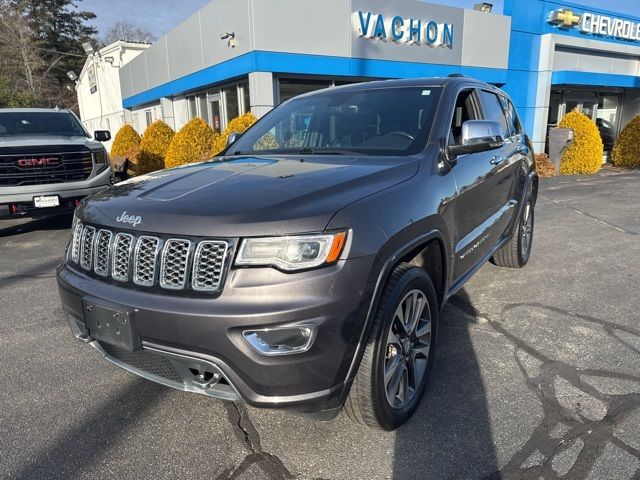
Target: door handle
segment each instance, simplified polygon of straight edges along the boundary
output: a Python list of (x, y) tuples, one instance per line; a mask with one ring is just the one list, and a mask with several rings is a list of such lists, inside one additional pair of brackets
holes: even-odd
[(516, 148), (517, 153), (522, 153), (526, 151), (528, 149), (523, 145), (518, 145), (517, 150)]
[(504, 159), (502, 155), (496, 155), (491, 158), (490, 163), (493, 165), (497, 165), (501, 163)]

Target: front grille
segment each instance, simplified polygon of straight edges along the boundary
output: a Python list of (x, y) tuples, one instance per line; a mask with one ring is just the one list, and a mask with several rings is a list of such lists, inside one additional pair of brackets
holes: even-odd
[(214, 291), (218, 289), (222, 278), (224, 258), (226, 257), (228, 245), (224, 242), (204, 241), (199, 243), (195, 253), (195, 258), (193, 272), (193, 286), (194, 290), (203, 291)]
[(144, 286), (153, 286), (155, 279), (156, 262), (158, 251), (158, 247), (160, 242), (158, 238), (146, 236), (140, 236), (137, 242), (135, 251), (134, 272), (133, 280), (136, 284)]
[[(0, 154), (0, 186), (13, 186), (36, 185), (87, 180), (93, 171), (93, 164), (91, 152), (87, 150), (62, 152), (56, 151), (47, 152), (48, 148), (41, 148), (33, 153), (27, 153), (23, 151), (19, 153)], [(38, 165), (41, 160), (51, 163), (47, 165)], [(35, 163), (26, 165), (20, 165), (21, 162), (31, 162)]]
[(125, 233), (118, 233), (115, 238), (114, 245), (112, 251), (112, 278), (119, 281), (124, 282), (129, 281), (129, 273), (132, 249), (133, 247), (133, 236)]
[(94, 271), (99, 275), (105, 277), (109, 274), (109, 254), (111, 246), (112, 234), (109, 230), (102, 229), (98, 231), (95, 242), (94, 267)]
[(83, 268), (87, 270), (90, 270), (92, 266), (93, 254), (94, 239), (96, 231), (94, 227), (90, 226), (86, 226), (83, 231), (81, 243), (80, 259), (80, 263)]
[(191, 290), (201, 292), (216, 292), (221, 290), (229, 251), (229, 242), (222, 240), (211, 240), (193, 241), (189, 239), (177, 238), (163, 239), (155, 236), (141, 235), (137, 237), (130, 233), (116, 232), (102, 228), (96, 231), (96, 227), (85, 225), (77, 220), (74, 225), (71, 246), (71, 259), (85, 270), (102, 277), (110, 277), (119, 282), (125, 283), (132, 282), (135, 286), (148, 287), (158, 286), (167, 290), (180, 291)]
[(169, 359), (162, 355), (152, 351), (146, 350), (141, 350), (130, 352), (120, 348), (104, 342), (99, 342), (102, 349), (110, 356), (119, 361), (143, 371), (179, 383), (183, 383), (182, 379)]
[(189, 257), (189, 253), (191, 242), (187, 240), (174, 239), (170, 239), (165, 242), (162, 254), (162, 259), (160, 277), (160, 283), (161, 287), (169, 289), (178, 290), (183, 289), (186, 283), (187, 271), (187, 265)]

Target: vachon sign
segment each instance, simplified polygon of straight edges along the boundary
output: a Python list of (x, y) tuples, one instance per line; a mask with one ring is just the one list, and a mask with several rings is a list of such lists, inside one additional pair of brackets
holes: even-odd
[(454, 28), (452, 24), (444, 23), (439, 23), (434, 20), (429, 20), (410, 18), (405, 18), (401, 16), (387, 16), (370, 12), (357, 11), (352, 14), (355, 31), (360, 37), (373, 39), (390, 40), (400, 43), (426, 45), (433, 47), (441, 47), (452, 48), (454, 40)]

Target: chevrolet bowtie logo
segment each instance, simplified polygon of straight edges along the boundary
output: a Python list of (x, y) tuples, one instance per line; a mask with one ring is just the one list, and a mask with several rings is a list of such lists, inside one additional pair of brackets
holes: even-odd
[(581, 17), (573, 13), (573, 11), (569, 9), (564, 8), (553, 11), (549, 14), (548, 22), (556, 25), (561, 28), (570, 28), (576, 26), (579, 22)]

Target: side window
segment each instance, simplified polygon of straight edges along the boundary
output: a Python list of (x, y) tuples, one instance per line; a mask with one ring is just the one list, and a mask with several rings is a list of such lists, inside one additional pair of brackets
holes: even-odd
[(500, 96), (500, 101), (503, 108), (506, 114), (509, 128), (509, 136), (519, 135), (522, 131), (522, 128), (516, 111), (511, 101), (504, 97)]
[(481, 93), (482, 101), (484, 106), (485, 120), (497, 121), (501, 127), (505, 137), (510, 136), (506, 117), (497, 95), (489, 91), (482, 90)]
[(463, 123), (469, 120), (475, 120), (480, 119), (477, 97), (473, 89), (461, 91), (458, 95), (454, 109), (448, 144), (461, 144), (462, 128)]

